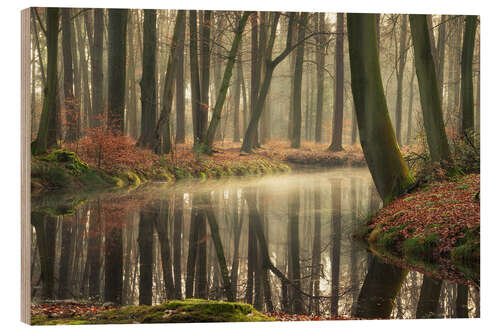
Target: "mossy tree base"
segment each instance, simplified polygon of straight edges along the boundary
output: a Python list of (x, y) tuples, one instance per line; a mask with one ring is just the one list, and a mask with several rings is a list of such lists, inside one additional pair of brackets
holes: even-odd
[(226, 302), (196, 299), (188, 299), (186, 300), (174, 300), (159, 305), (151, 306), (142, 305), (136, 306), (125, 306), (114, 309), (108, 310), (98, 314), (59, 318), (50, 318), (46, 315), (36, 315), (32, 317), (31, 325), (70, 325), (93, 324), (121, 324), (144, 323), (178, 323), (201, 322), (244, 322), (273, 321), (271, 317), (266, 316), (254, 309), (251, 305), (243, 303)]

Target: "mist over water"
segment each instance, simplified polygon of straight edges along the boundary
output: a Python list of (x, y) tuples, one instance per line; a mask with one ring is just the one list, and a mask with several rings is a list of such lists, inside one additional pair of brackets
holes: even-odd
[[(421, 273), (402, 269), (382, 262), (371, 254), (364, 243), (353, 238), (369, 215), (382, 206), (367, 168), (339, 168), (334, 170), (297, 171), (283, 175), (210, 180), (203, 183), (186, 181), (171, 185), (153, 184), (125, 193), (103, 194), (81, 204), (72, 214), (55, 217), (45, 214), (40, 223), (35, 220), (32, 236), (32, 293), (35, 300), (86, 299), (124, 304), (157, 304), (171, 299), (192, 297), (227, 300), (221, 267), (225, 265), (230, 282), (230, 289), (236, 301), (248, 302), (263, 311), (368, 317), (415, 318), (423, 277)], [(479, 293), (475, 288), (444, 281), (440, 289), (429, 295), (430, 301), (438, 303), (438, 317), (456, 317), (457, 296), (466, 288), (470, 288), (466, 302), (471, 318), (479, 314)], [(294, 284), (289, 286), (264, 267), (262, 244), (258, 241), (258, 230), (263, 231), (271, 262)], [(403, 281), (394, 298), (380, 284), (388, 286)], [(41, 265), (52, 265), (48, 276), (40, 277)], [(217, 245), (221, 245), (223, 254), (217, 253)]]

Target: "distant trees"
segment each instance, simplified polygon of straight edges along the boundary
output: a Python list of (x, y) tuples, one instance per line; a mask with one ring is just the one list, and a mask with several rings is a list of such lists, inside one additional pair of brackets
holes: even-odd
[(126, 42), (127, 20), (128, 11), (124, 9), (108, 9), (108, 112), (107, 127), (117, 132), (123, 133), (124, 127), (125, 79), (126, 55)]
[(376, 33), (375, 14), (347, 14), (347, 21), (351, 75), (351, 84), (354, 103), (359, 129), (361, 145), (369, 168), (378, 191), (384, 202), (388, 202), (405, 190), (413, 181), (404, 162), (396, 140), (390, 119), (381, 79)]

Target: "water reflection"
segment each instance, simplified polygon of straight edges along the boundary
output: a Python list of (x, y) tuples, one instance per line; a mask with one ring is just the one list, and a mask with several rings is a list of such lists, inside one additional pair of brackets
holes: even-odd
[(32, 296), (37, 300), (60, 299), (88, 299), (121, 304), (156, 304), (169, 299), (196, 298), (235, 300), (253, 304), (257, 309), (270, 312), (277, 311), (301, 314), (334, 315), (375, 318), (479, 317), (479, 291), (475, 288), (435, 279), (385, 263), (374, 257), (352, 235), (359, 226), (359, 221), (381, 206), (368, 171), (364, 169), (339, 169), (334, 171), (296, 174), (239, 180), (179, 184), (167, 187), (151, 186), (131, 193), (104, 195), (84, 203), (71, 215), (55, 217), (35, 207), (32, 213)]

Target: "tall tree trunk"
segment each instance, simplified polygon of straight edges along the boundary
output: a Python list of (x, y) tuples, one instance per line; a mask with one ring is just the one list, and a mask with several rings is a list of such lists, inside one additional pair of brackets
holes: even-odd
[(337, 25), (336, 29), (337, 35), (336, 39), (335, 56), (336, 75), (335, 80), (335, 96), (334, 113), (332, 119), (332, 141), (329, 150), (334, 151), (339, 151), (343, 150), (342, 145), (343, 116), (344, 98), (344, 13), (337, 13)]
[(234, 82), (232, 89), (232, 93), (234, 106), (233, 108), (234, 112), (233, 117), (233, 142), (240, 142), (240, 103), (242, 80), (242, 71), (241, 66), (242, 68), (241, 57), (241, 52), (242, 51), (238, 52), (238, 57), (236, 65), (237, 67), (236, 79)]
[(108, 115), (107, 124), (109, 129), (122, 133), (124, 129), (124, 105), (125, 87), (126, 47), (126, 38), (128, 10), (124, 9), (108, 9), (108, 99)]
[(435, 66), (432, 56), (432, 47), (426, 19), (426, 15), (410, 15), (410, 24), (413, 43), (417, 78), (418, 78), (420, 97), (426, 135), (432, 161), (437, 162), (445, 161), (451, 163), (451, 155), (444, 127), (441, 103), (441, 98), (439, 91)]
[(208, 10), (204, 10), (202, 19), (201, 16), (199, 22), (200, 37), (199, 44), (200, 66), (200, 95), (201, 99), (200, 112), (200, 138), (202, 141), (206, 133), (208, 120), (209, 106), (210, 69), (210, 43), (212, 19), (212, 11)]
[(157, 103), (156, 54), (157, 48), (156, 44), (157, 36), (157, 14), (155, 9), (144, 9), (143, 39), (142, 77), (140, 82), (141, 94), (141, 133), (137, 144), (142, 147), (151, 147), (154, 139), (154, 131), (157, 115)]
[(347, 14), (352, 93), (360, 131), (361, 145), (376, 187), (385, 204), (403, 192), (413, 181), (404, 162), (395, 137), (388, 111), (382, 84), (376, 40), (375, 16), (371, 14)]
[[(301, 43), (297, 48), (297, 52), (294, 71), (294, 86), (292, 124), (291, 148), (300, 148), (301, 142), (301, 136), (302, 114), (301, 106), (302, 84), (303, 63), (304, 57), (304, 43)], [(308, 13), (302, 12), (300, 18), (298, 34), (298, 40), (303, 40), (305, 36), (305, 32), (307, 23)]]
[(57, 145), (57, 121), (56, 117), (57, 89), (57, 65), (58, 43), (59, 19), (59, 8), (47, 8), (47, 26), (46, 30), (47, 34), (47, 83), (44, 89), (44, 100), (38, 133), (36, 139), (32, 145), (34, 152), (40, 154), (45, 153), (47, 149)]
[[(170, 128), (171, 128), (170, 124), (175, 75), (177, 67), (178, 55), (177, 48), (179, 43), (172, 43), (165, 76), (163, 91), (163, 102), (160, 115), (155, 127), (151, 144), (153, 151), (158, 154), (169, 154), (172, 150), (172, 144)], [(178, 40), (182, 31), (184, 25), (185, 27), (186, 12), (180, 9), (177, 14), (172, 40)]]
[(64, 104), (66, 128), (66, 140), (71, 142), (77, 140), (78, 136), (78, 121), (76, 103), (73, 87), (74, 82), (73, 59), (73, 55), (71, 51), (72, 37), (72, 31), (73, 33), (70, 8), (61, 8), (62, 26), (62, 43), (63, 65), (64, 78), (63, 82), (64, 90)]
[[(85, 43), (85, 34), (82, 33), (81, 24), (78, 19), (75, 23), (78, 40), (78, 52), (80, 56), (79, 60), (79, 64), (82, 80), (82, 97), (84, 107), (83, 112), (85, 121), (83, 127), (88, 128), (89, 124), (89, 120), (91, 115), (91, 108), (90, 91), (88, 75), (88, 57), (86, 56)], [(88, 13), (84, 14), (88, 16)]]
[(475, 41), (475, 37), (477, 26), (477, 16), (467, 15), (465, 21), (465, 25), (461, 61), (461, 73), (462, 77), (461, 81), (462, 121), (462, 130), (461, 128), (462, 136), (466, 134), (468, 130), (474, 130), (474, 108), (473, 85), (472, 66)]
[(103, 74), (103, 47), (104, 25), (104, 10), (100, 8), (93, 9), (94, 14), (93, 27), (93, 33), (91, 55), (91, 78), (92, 82), (91, 86), (92, 88), (92, 115), (90, 119), (90, 127), (94, 128), (99, 125), (99, 119), (104, 113), (103, 107), (104, 95), (103, 91), (104, 87), (103, 82), (104, 75)]
[[(323, 107), (324, 103), (323, 99), (324, 79), (325, 55), (326, 51), (325, 38), (322, 34), (317, 38), (316, 51), (317, 73), (317, 87), (316, 110), (315, 137), (315, 142), (320, 143), (322, 139), (323, 115)], [(318, 18), (318, 32), (325, 32), (325, 13), (319, 13)], [(337, 39), (341, 37), (337, 35)]]
[(198, 52), (197, 43), (198, 37), (197, 18), (197, 14), (196, 10), (190, 10), (189, 14), (190, 36), (189, 49), (190, 47), (190, 55), (191, 97), (193, 129), (194, 146), (198, 145), (201, 141), (203, 136), (203, 120), (202, 115), (200, 77), (199, 71)]
[(176, 51), (177, 51), (177, 64), (176, 87), (176, 134), (175, 143), (185, 143), (185, 95), (184, 74), (185, 76), (184, 67), (185, 63), (184, 58), (186, 28), (186, 24), (185, 19), (180, 28), (178, 44)]
[(413, 139), (412, 130), (413, 124), (412, 126), (413, 114), (413, 110), (414, 88), (414, 82), (416, 70), (415, 72), (415, 66), (412, 66), (412, 73), (410, 83), (410, 88), (408, 106), (408, 113), (407, 134), (407, 145), (411, 144)]
[(398, 60), (397, 73), (396, 114), (396, 135), (397, 141), (400, 146), (402, 145), (402, 113), (403, 91), (403, 82), (406, 62), (407, 48), (407, 16), (403, 14), (402, 15), (401, 30), (400, 35)]
[[(446, 15), (441, 15), (441, 19), (440, 24), (438, 30), (437, 56), (437, 62), (438, 64), (437, 69), (437, 73), (438, 85), (441, 98), (444, 104), (443, 98), (444, 98), (443, 94), (444, 86), (444, 68), (445, 60), (446, 34), (446, 23), (448, 16)], [(444, 105), (442, 105), (443, 109), (444, 111)]]

